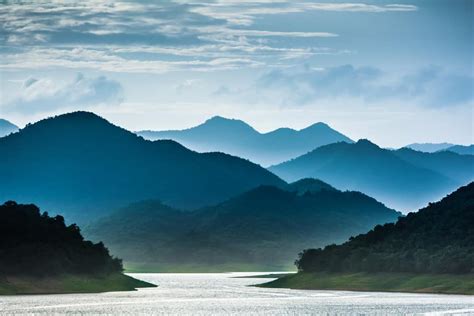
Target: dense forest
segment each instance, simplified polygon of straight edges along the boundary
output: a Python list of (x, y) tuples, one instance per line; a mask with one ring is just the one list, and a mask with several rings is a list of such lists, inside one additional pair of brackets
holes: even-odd
[(313, 179), (306, 179), (289, 185), (284, 189), (272, 186), (261, 186), (221, 203), (191, 212), (185, 212), (174, 209), (157, 201), (145, 201), (133, 204), (106, 217), (85, 228), (86, 235), (93, 240), (103, 240), (113, 252), (129, 263), (150, 263), (161, 269), (166, 266), (177, 267), (184, 264), (213, 267), (232, 264), (235, 270), (252, 264), (254, 268), (281, 269), (291, 267), (293, 255), (301, 249), (315, 244), (321, 246), (334, 242), (342, 242), (352, 235), (368, 231), (373, 225), (396, 221), (401, 214), (386, 207), (381, 203), (359, 192), (342, 192), (323, 182)]
[(122, 272), (122, 264), (121, 260), (110, 256), (108, 251), (102, 243), (93, 243), (89, 241), (85, 241), (76, 225), (66, 226), (62, 216), (50, 217), (47, 212), (41, 213), (37, 206), (30, 204), (19, 204), (9, 201), (0, 206), (0, 276), (45, 276), (67, 274), (105, 275)]
[(394, 223), (379, 225), (369, 232), (353, 238), (341, 245), (331, 245), (321, 249), (309, 249), (302, 252), (296, 262), (299, 271), (308, 272), (402, 272), (425, 273), (474, 273), (474, 181), (468, 185), (460, 188), (440, 201), (429, 205), (415, 213), (411, 213)]

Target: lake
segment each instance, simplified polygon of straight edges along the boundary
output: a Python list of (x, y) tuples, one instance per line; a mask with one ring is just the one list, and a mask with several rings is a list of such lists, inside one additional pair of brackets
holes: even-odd
[(51, 315), (58, 314), (81, 315), (227, 315), (233, 314), (254, 315), (422, 315), (474, 315), (474, 296), (367, 292), (294, 290), (258, 288), (249, 286), (272, 280), (260, 278), (237, 278), (243, 276), (254, 276), (260, 273), (175, 274), (154, 274), (130, 274), (130, 276), (160, 285), (156, 288), (151, 288), (130, 292), (115, 292), (95, 294), (29, 295), (0, 297), (0, 314), (5, 315)]

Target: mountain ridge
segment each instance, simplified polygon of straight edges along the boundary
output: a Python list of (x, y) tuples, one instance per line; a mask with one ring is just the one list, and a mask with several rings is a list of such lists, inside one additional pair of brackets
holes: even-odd
[[(314, 177), (340, 188), (361, 191), (397, 209), (406, 211), (416, 209), (428, 202), (436, 199), (473, 178), (470, 172), (474, 166), (474, 160), (452, 153), (423, 153), (408, 149), (394, 151), (381, 148), (367, 140), (359, 140), (358, 142), (350, 144), (342, 142), (322, 146), (306, 154), (278, 165), (272, 166), (268, 169), (289, 182), (308, 177)], [(449, 166), (452, 162), (456, 162), (455, 166)]]
[(263, 267), (281, 268), (290, 266), (292, 255), (300, 246), (313, 244), (324, 245), (330, 242), (341, 241), (359, 232), (364, 232), (373, 225), (397, 220), (400, 213), (388, 208), (374, 199), (360, 192), (342, 192), (316, 179), (305, 179), (304, 183), (291, 184), (282, 188), (266, 185), (259, 186), (220, 203), (189, 212), (171, 209), (159, 201), (149, 202), (145, 201), (134, 206), (129, 206), (97, 221), (86, 228), (87, 235), (94, 240), (104, 240), (110, 246), (113, 253), (122, 256), (126, 262), (152, 264), (158, 269), (169, 266), (193, 266), (210, 267), (214, 269), (231, 264), (235, 270), (247, 265)]
[(82, 213), (84, 208), (99, 211), (145, 199), (159, 198), (172, 205), (185, 208), (195, 208), (218, 202), (262, 184), (282, 186), (286, 183), (268, 171), (249, 161), (221, 153), (207, 153), (201, 154), (190, 150), (178, 143), (170, 140), (148, 141), (90, 112), (74, 112), (39, 121), (29, 125), (19, 132), (0, 139), (0, 151), (10, 152), (0, 157), (0, 173), (5, 180), (0, 190), (0, 198), (5, 200), (30, 201), (48, 210), (60, 209), (67, 215), (71, 215), (71, 211)]
[(17, 132), (19, 129), (20, 128), (16, 125), (5, 119), (0, 118), (0, 137), (3, 137), (15, 132)]
[(299, 130), (283, 127), (264, 133), (259, 132), (242, 120), (225, 118), (220, 116), (214, 116), (203, 123), (191, 128), (180, 130), (154, 131), (147, 130), (135, 132), (139, 135), (151, 140), (162, 139), (172, 139), (181, 143), (185, 146), (199, 152), (219, 151), (242, 157), (263, 165), (269, 165), (295, 157), (322, 145), (339, 141), (353, 142), (351, 139), (321, 122), (316, 123)]

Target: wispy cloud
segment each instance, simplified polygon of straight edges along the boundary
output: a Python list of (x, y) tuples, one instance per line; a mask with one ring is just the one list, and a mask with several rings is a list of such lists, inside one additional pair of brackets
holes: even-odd
[[(241, 67), (253, 67), (279, 65), (284, 64), (295, 58), (307, 58), (321, 54), (342, 54), (348, 49), (333, 49), (317, 44), (312, 40), (320, 39), (330, 40), (340, 35), (329, 30), (273, 30), (254, 27), (255, 20), (262, 16), (311, 11), (377, 12), (408, 11), (416, 10), (416, 6), (395, 4), (383, 5), (370, 5), (359, 3), (319, 3), (284, 1), (222, 1), (193, 3), (184, 1), (140, 2), (95, 1), (65, 2), (59, 1), (24, 3), (13, 1), (0, 6), (1, 29), (0, 37), (6, 45), (0, 51), (0, 69), (20, 69), (52, 67), (62, 67), (76, 69), (95, 69), (105, 71), (140, 72), (198, 71), (209, 71), (235, 69)], [(291, 40), (298, 38), (313, 41), (306, 43)]]
[(23, 83), (20, 95), (5, 106), (4, 110), (8, 112), (27, 113), (47, 112), (59, 109), (65, 109), (84, 108), (92, 106), (118, 104), (123, 101), (123, 90), (120, 83), (102, 76), (94, 78), (86, 78), (79, 72), (72, 82), (66, 84), (62, 84), (46, 78), (39, 79), (31, 77), (25, 80)]
[(278, 103), (292, 106), (318, 103), (322, 101), (334, 100), (343, 100), (350, 102), (357, 100), (366, 104), (379, 105), (391, 100), (398, 104), (405, 104), (409, 107), (415, 105), (438, 108), (470, 104), (474, 104), (474, 93), (472, 89), (474, 85), (474, 77), (470, 75), (463, 75), (450, 72), (434, 66), (422, 68), (415, 71), (403, 74), (388, 72), (375, 67), (356, 67), (352, 65), (343, 65), (326, 68), (312, 68), (308, 66), (284, 69), (274, 69), (261, 76), (249, 88), (234, 90), (225, 86), (220, 87), (215, 93), (216, 95), (227, 96), (237, 95), (259, 99), (266, 98), (265, 103)]

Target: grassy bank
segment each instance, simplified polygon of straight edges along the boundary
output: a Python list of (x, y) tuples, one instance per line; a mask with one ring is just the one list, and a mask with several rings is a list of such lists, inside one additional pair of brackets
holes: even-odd
[(259, 285), (257, 286), (264, 287), (302, 289), (327, 290), (375, 291), (400, 292), (429, 293), (462, 294), (474, 295), (474, 275), (439, 275), (425, 274), (421, 275), (393, 273), (379, 273), (375, 274), (361, 273), (342, 273), (338, 274), (320, 273), (296, 273), (298, 274), (289, 275), (270, 282)]
[(118, 273), (103, 277), (67, 275), (52, 277), (32, 277), (26, 276), (4, 277), (0, 277), (0, 295), (27, 294), (48, 294), (83, 293), (93, 293), (115, 291), (130, 291), (140, 287), (155, 287), (155, 285), (142, 281), (138, 280), (126, 275)]

